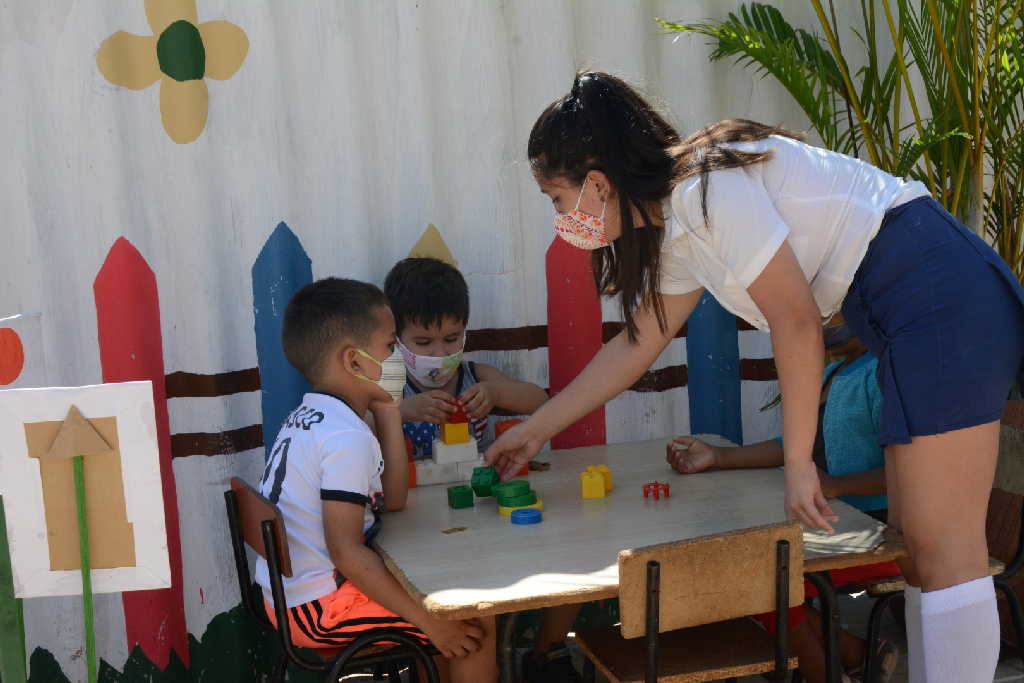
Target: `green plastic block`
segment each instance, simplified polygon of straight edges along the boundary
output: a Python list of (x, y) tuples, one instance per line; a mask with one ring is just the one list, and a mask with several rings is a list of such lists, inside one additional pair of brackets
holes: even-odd
[(492, 495), (492, 487), (500, 481), (500, 477), (494, 467), (475, 467), (472, 473), (471, 480), (471, 486), (473, 490), (478, 497), (488, 497)]
[(527, 493), (531, 490), (529, 482), (523, 479), (517, 479), (506, 482), (496, 484), (492, 486), (492, 494), (496, 497), (500, 497), (509, 498), (523, 495)]
[(473, 493), (473, 489), (466, 485), (455, 485), (447, 488), (447, 493), (449, 506), (454, 509), (473, 507), (474, 503)]
[(516, 496), (498, 496), (497, 501), (499, 506), (503, 507), (514, 508), (536, 504), (537, 500), (536, 492), (528, 491), (526, 493)]

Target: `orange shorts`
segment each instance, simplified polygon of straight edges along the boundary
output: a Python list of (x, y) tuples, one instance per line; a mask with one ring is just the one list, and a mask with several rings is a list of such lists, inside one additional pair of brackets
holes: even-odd
[[(405, 621), (396, 614), (371, 600), (349, 581), (345, 581), (336, 591), (319, 599), (289, 608), (288, 613), (289, 627), (293, 643), (301, 647), (314, 648), (344, 647), (357, 637), (385, 628), (397, 629), (408, 635), (418, 638), (425, 644), (429, 643), (427, 637), (415, 626)], [(265, 600), (265, 609), (272, 623), (277, 627), (277, 621), (273, 606)]]

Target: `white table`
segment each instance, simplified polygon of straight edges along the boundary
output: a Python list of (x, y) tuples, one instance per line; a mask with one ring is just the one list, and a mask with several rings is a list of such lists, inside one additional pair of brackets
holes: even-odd
[[(540, 459), (551, 462), (550, 472), (531, 472), (528, 479), (545, 504), (543, 523), (527, 526), (512, 525), (508, 518), (498, 514), (494, 498), (477, 499), (474, 508), (452, 510), (447, 505), (446, 486), (430, 486), (411, 490), (405, 510), (387, 514), (376, 544), (387, 565), (411, 594), (420, 597), (429, 611), (445, 618), (467, 618), (612, 597), (618, 594), (617, 554), (621, 550), (783, 521), (783, 476), (780, 469), (718, 471), (682, 476), (671, 470), (665, 460), (663, 439), (650, 441), (542, 453)], [(903, 555), (902, 546), (880, 546), (884, 525), (840, 501), (831, 502), (840, 519), (834, 537), (818, 532), (805, 534), (805, 572), (882, 562)], [(591, 464), (608, 464), (613, 473), (614, 489), (606, 499), (581, 500), (578, 473)], [(641, 484), (654, 480), (671, 483), (671, 497), (657, 500), (643, 498)]]

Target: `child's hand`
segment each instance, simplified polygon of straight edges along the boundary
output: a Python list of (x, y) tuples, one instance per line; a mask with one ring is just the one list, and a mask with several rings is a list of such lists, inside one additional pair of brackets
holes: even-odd
[(495, 406), (495, 393), (493, 384), (485, 381), (473, 385), (464, 392), (459, 398), (465, 408), (472, 418), (479, 419), (487, 416)]
[(461, 658), (479, 650), (484, 636), (484, 631), (480, 625), (473, 620), (460, 621), (431, 618), (429, 622), (420, 627), (424, 633), (445, 658)]
[(387, 400), (373, 399), (369, 404), (368, 409), (373, 413), (375, 420), (379, 421), (382, 415), (399, 414), (400, 408), (400, 403), (390, 398)]
[(682, 474), (691, 474), (701, 472), (718, 465), (717, 449), (711, 445), (689, 436), (678, 436), (666, 445), (666, 459), (673, 469)]
[(441, 424), (447, 421), (448, 416), (455, 408), (454, 401), (451, 395), (441, 390), (429, 390), (404, 399), (400, 402), (402, 422), (425, 422)]

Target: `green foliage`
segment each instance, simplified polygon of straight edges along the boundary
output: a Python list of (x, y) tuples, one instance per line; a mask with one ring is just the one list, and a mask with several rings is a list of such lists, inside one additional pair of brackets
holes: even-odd
[(839, 33), (832, 0), (826, 9), (821, 0), (811, 0), (823, 35), (793, 27), (776, 7), (753, 1), (721, 20), (687, 24), (657, 20), (667, 31), (701, 35), (710, 39), (712, 61), (728, 59), (763, 76), (773, 76), (803, 109), (812, 127), (829, 149), (863, 157), (892, 174), (921, 180), (944, 206), (978, 233), (987, 233), (1018, 276), (1024, 275), (1024, 140), (1020, 125), (1024, 112), (1024, 39), (1021, 28), (1023, 0), (859, 0), (860, 24), (853, 30), (864, 65), (852, 72)]

